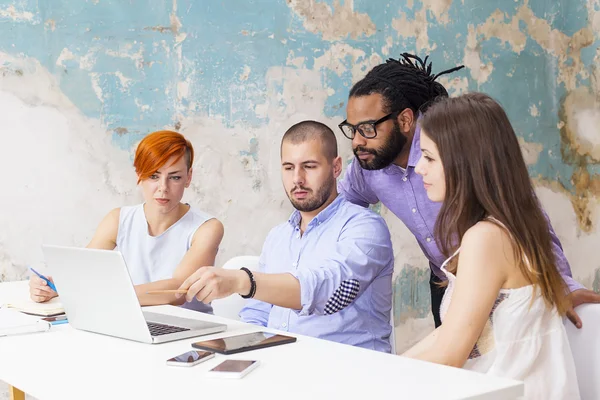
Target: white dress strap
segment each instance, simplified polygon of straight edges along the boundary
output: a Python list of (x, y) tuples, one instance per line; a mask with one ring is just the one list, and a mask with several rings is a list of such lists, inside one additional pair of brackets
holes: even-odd
[(450, 257), (446, 259), (440, 268), (441, 270), (447, 274), (449, 274), (449, 272), (445, 268), (449, 261), (453, 259), (460, 251), (460, 246)]

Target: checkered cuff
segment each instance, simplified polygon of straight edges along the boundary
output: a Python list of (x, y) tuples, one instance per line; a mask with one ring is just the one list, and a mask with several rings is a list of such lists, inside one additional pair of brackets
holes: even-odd
[(336, 290), (332, 296), (327, 302), (324, 309), (325, 315), (330, 315), (340, 311), (341, 310), (351, 304), (358, 294), (359, 293), (360, 285), (359, 281), (355, 279), (346, 280), (341, 283), (340, 287)]

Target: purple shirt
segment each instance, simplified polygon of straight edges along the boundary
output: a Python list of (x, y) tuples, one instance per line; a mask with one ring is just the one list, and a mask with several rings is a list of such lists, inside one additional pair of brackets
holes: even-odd
[[(422, 177), (415, 172), (415, 167), (421, 156), (420, 143), (420, 127), (417, 126), (410, 151), (408, 163), (406, 170), (394, 164), (379, 170), (364, 170), (355, 159), (350, 164), (343, 180), (338, 183), (338, 190), (345, 195), (346, 199), (354, 203), (365, 207), (380, 202), (398, 217), (414, 235), (428, 260), (434, 274), (441, 279), (446, 279), (440, 268), (446, 257), (440, 251), (434, 238), (434, 227), (442, 202), (432, 202), (428, 197), (422, 181)], [(561, 244), (552, 227), (548, 217), (544, 212), (551, 234), (553, 250), (556, 258), (559, 270), (570, 291), (585, 288), (572, 278), (571, 270), (562, 248)]]

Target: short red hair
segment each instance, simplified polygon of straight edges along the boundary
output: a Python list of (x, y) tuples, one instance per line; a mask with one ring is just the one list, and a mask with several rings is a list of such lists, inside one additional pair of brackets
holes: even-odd
[(136, 150), (134, 161), (135, 170), (139, 177), (138, 184), (143, 180), (147, 179), (159, 169), (164, 166), (171, 157), (176, 157), (175, 162), (178, 162), (181, 158), (185, 156), (188, 170), (192, 167), (194, 155), (194, 151), (191, 143), (182, 135), (176, 132), (166, 130), (162, 131), (157, 131), (147, 135), (139, 144)]

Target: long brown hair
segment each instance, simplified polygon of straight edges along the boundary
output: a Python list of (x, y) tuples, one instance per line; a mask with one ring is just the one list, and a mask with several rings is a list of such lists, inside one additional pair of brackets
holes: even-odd
[[(421, 126), (424, 132), (437, 146), (444, 170), (446, 190), (444, 201), (435, 224), (435, 235), (441, 251), (447, 258), (455, 252), (467, 230), (487, 216), (495, 217), (507, 230), (513, 241), (514, 257), (523, 275), (535, 286), (539, 288), (546, 303), (557, 308), (560, 314), (564, 315), (568, 307), (565, 284), (557, 269), (548, 224), (534, 191), (521, 151), (517, 137), (503, 108), (493, 98), (481, 93), (470, 93), (453, 98), (442, 99), (431, 106), (422, 119)], [(448, 267), (451, 272), (456, 272), (457, 262)]]

